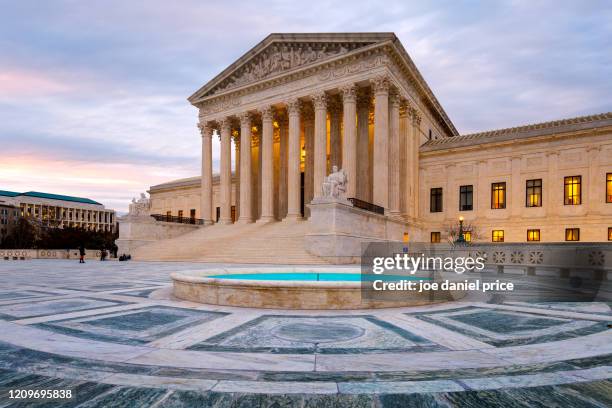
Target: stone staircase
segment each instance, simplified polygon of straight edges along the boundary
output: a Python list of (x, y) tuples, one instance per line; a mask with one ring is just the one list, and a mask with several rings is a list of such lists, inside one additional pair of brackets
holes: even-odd
[(305, 250), (304, 242), (309, 224), (305, 221), (295, 221), (293, 222), (280, 222), (224, 225), (220, 224), (199, 228), (195, 231), (174, 238), (158, 241), (136, 249), (131, 255), (133, 260), (166, 261), (197, 261), (215, 263), (250, 263), (273, 264), (328, 264), (325, 260), (310, 254)]

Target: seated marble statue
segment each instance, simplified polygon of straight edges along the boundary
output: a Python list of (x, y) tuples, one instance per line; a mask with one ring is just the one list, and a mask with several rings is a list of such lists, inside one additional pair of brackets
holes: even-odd
[(323, 191), (323, 196), (333, 198), (343, 198), (346, 192), (347, 178), (346, 172), (342, 169), (338, 171), (338, 167), (335, 164), (332, 168), (332, 171), (330, 175), (326, 177), (322, 187)]
[(129, 206), (129, 216), (142, 216), (149, 215), (150, 207), (151, 206), (150, 199), (146, 197), (147, 196), (143, 193), (140, 194), (140, 199), (132, 198), (132, 202)]

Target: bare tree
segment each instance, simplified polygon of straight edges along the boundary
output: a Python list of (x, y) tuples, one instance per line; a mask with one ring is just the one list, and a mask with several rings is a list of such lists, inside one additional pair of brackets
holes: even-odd
[[(449, 223), (445, 229), (446, 236), (447, 234), (449, 244), (454, 246), (459, 236), (459, 222)], [(474, 224), (463, 221), (463, 229), (464, 235), (466, 232), (470, 234), (470, 240), (466, 243), (469, 244), (475, 240), (479, 239), (479, 234), (478, 230)]]

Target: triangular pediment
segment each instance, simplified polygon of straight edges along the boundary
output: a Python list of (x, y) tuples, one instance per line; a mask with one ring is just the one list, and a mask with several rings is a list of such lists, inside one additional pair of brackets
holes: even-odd
[(202, 98), (220, 93), (251, 84), (298, 69), (317, 64), (326, 60), (347, 54), (361, 48), (396, 39), (394, 33), (336, 33), (330, 34), (318, 33), (316, 34), (272, 34), (245, 54), (239, 59), (201, 88), (189, 98), (190, 102), (195, 103)]

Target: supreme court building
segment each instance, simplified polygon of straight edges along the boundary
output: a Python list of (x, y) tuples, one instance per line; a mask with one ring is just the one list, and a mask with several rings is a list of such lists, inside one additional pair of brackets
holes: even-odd
[[(445, 242), (462, 216), (469, 233), (467, 239), (486, 242), (522, 242), (605, 241), (612, 240), (612, 113), (608, 113), (464, 135), (460, 135), (397, 37), (391, 33), (271, 34), (188, 98), (199, 111), (198, 127), (202, 138), (202, 175), (150, 187), (152, 213), (203, 219), (202, 224), (234, 225), (257, 224), (311, 224), (302, 230), (312, 245), (315, 238), (341, 252), (346, 239), (403, 240), (431, 242)], [(347, 173), (346, 197), (351, 201), (331, 204), (322, 198), (322, 184), (334, 165)], [(213, 169), (212, 138), (219, 136), (221, 149), (220, 169)]]

